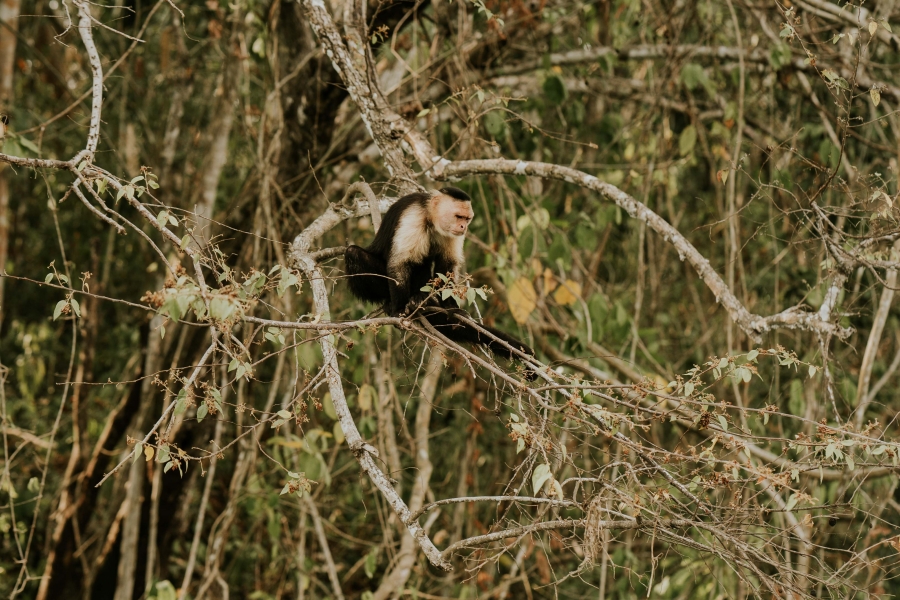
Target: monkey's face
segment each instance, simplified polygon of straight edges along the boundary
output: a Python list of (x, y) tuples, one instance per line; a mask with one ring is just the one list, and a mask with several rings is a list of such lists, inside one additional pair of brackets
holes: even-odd
[(432, 213), (434, 217), (434, 224), (437, 231), (446, 236), (464, 236), (470, 223), (475, 215), (470, 202), (458, 200), (444, 194), (438, 194), (432, 200)]

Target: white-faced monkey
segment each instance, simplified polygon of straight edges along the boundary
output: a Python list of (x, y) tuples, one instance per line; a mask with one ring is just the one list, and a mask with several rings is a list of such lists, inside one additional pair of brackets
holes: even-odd
[[(420, 289), (433, 280), (438, 273), (449, 275), (456, 282), (460, 281), (464, 266), (463, 241), (474, 214), (470, 197), (463, 191), (454, 187), (447, 187), (431, 193), (415, 193), (404, 196), (389, 208), (372, 243), (365, 248), (350, 244), (345, 251), (345, 264), (351, 291), (359, 299), (381, 305), (387, 315), (396, 316), (412, 313), (428, 297)], [(464, 314), (457, 306), (431, 299), (421, 311), (427, 321), (450, 340), (486, 346), (495, 354), (511, 359), (515, 356), (507, 347), (454, 317), (453, 313)], [(535, 352), (524, 343), (493, 328), (481, 327), (523, 353), (533, 356)]]

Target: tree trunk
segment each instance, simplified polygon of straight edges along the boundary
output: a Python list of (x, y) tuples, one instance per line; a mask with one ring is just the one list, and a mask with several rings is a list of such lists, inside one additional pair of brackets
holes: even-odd
[[(13, 70), (17, 41), (18, 19), (20, 11), (20, 0), (0, 0), (0, 67), (0, 118), (8, 119), (13, 97)], [(0, 164), (0, 272), (5, 273), (8, 254), (9, 240), (9, 187), (7, 177), (7, 168), (5, 164)], [(3, 319), (5, 279), (0, 277), (0, 327)], [(2, 147), (4, 125), (0, 124), (0, 147)]]

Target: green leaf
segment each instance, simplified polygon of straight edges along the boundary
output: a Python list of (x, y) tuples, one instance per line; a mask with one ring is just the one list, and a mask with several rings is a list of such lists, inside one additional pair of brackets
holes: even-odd
[(566, 100), (568, 93), (565, 83), (562, 78), (554, 74), (548, 76), (545, 80), (542, 87), (545, 97), (552, 103), (557, 105), (560, 104)]
[(163, 444), (158, 448), (157, 453), (157, 462), (162, 463), (169, 461), (170, 456), (169, 447), (167, 444)]
[(374, 578), (375, 571), (377, 567), (377, 547), (373, 547), (366, 556), (364, 565), (364, 569), (366, 576), (370, 579)]
[(186, 409), (188, 393), (186, 388), (183, 388), (178, 394), (176, 398), (176, 405), (174, 411), (176, 416), (180, 415), (184, 413)]
[(694, 90), (698, 85), (702, 85), (706, 80), (707, 76), (702, 66), (696, 63), (687, 63), (682, 67), (681, 76), (681, 80), (685, 86), (690, 90)]
[(80, 306), (76, 299), (74, 297), (70, 299), (70, 303), (74, 313), (75, 313), (76, 317), (80, 318), (81, 317), (81, 313)]
[(725, 416), (721, 414), (717, 416), (718, 421), (723, 431), (728, 431), (728, 424), (727, 420)]
[(56, 305), (53, 315), (53, 320), (57, 320), (61, 314), (63, 309), (67, 304), (67, 300), (60, 300)]
[(265, 57), (265, 40), (260, 36), (255, 39), (251, 47), (251, 50), (260, 57), (263, 58)]
[(747, 360), (750, 361), (755, 361), (758, 356), (759, 352), (757, 349), (752, 349), (747, 355)]
[(790, 64), (793, 57), (792, 48), (787, 44), (782, 42), (772, 45), (769, 54), (769, 62), (773, 69), (777, 71)]
[(485, 115), (483, 120), (486, 131), (491, 136), (495, 138), (503, 137), (505, 131), (507, 126), (503, 113), (497, 110), (494, 110), (489, 112)]
[(234, 303), (229, 299), (221, 297), (215, 297), (210, 302), (210, 317), (217, 320), (225, 320), (233, 314), (236, 307)]
[(880, 90), (879, 90), (873, 86), (870, 90), (870, 96), (872, 100), (874, 106), (878, 106), (880, 102), (881, 97)]
[(208, 407), (206, 402), (202, 402), (198, 407), (197, 412), (197, 423), (201, 422), (207, 416), (208, 412)]
[(361, 386), (357, 399), (357, 402), (361, 410), (367, 412), (372, 409), (377, 397), (377, 393), (374, 387), (368, 384), (365, 384)]
[(542, 463), (535, 468), (532, 474), (532, 480), (533, 492), (536, 494), (542, 489), (547, 480), (551, 477), (550, 467), (547, 463)]
[(693, 151), (697, 141), (697, 131), (694, 125), (688, 125), (681, 133), (679, 137), (679, 151), (682, 156), (687, 156)]
[(35, 154), (40, 154), (40, 150), (38, 146), (28, 139), (21, 136), (17, 136), (17, 140), (20, 145)]
[(133, 464), (139, 460), (143, 453), (143, 446), (142, 442), (137, 442), (134, 449), (133, 454)]
[(7, 135), (0, 145), (4, 154), (15, 156), (20, 156), (24, 154), (23, 148), (21, 146), (18, 142), (18, 137), (14, 135)]
[(52, 273), (48, 273), (45, 277), (44, 282), (45, 280), (45, 283), (49, 284), (53, 278), (54, 274)]
[(330, 392), (326, 392), (322, 400), (323, 409), (326, 415), (335, 421), (338, 418), (336, 412), (332, 399)]
[(288, 288), (292, 286), (297, 286), (299, 289), (299, 280), (297, 276), (286, 269), (283, 269), (281, 273), (281, 278), (277, 288), (277, 293), (279, 297), (282, 297)]
[(176, 590), (173, 585), (168, 580), (164, 580), (155, 584), (156, 592), (156, 600), (176, 600), (177, 596)]
[(785, 506), (785, 511), (789, 512), (797, 505), (798, 499), (796, 494), (792, 494)]

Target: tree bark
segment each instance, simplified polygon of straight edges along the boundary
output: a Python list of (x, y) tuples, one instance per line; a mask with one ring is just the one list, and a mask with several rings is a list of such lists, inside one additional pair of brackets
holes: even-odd
[[(17, 40), (18, 20), (21, 5), (19, 0), (0, 0), (0, 67), (0, 118), (5, 114), (8, 119), (13, 97), (13, 72)], [(7, 177), (7, 168), (6, 164), (0, 164), (0, 272), (5, 272), (8, 255), (9, 239), (9, 185)], [(3, 321), (5, 279), (0, 277), (0, 327)], [(0, 133), (0, 148), (4, 136)], [(0, 124), (0, 132), (4, 130), (4, 125)]]

